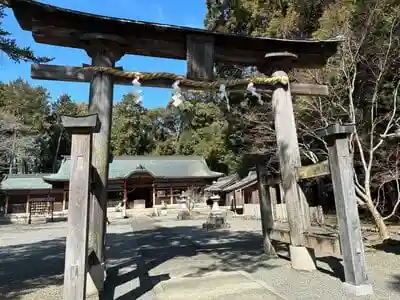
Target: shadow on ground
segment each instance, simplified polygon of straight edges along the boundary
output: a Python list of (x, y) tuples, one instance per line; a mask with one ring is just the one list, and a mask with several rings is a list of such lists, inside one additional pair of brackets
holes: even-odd
[(399, 275), (395, 275), (392, 280), (389, 284), (390, 288), (396, 291), (400, 291), (400, 273)]
[[(137, 225), (134, 232), (114, 233), (107, 233), (107, 244), (110, 248), (107, 253), (108, 261), (108, 274), (102, 299), (136, 299), (150, 290), (159, 282), (171, 278), (169, 273), (150, 276), (149, 271), (173, 258), (180, 257), (192, 257), (202, 253), (211, 256), (214, 263), (199, 269), (189, 276), (200, 276), (205, 273), (217, 270), (225, 271), (242, 270), (252, 272), (261, 267), (267, 267), (262, 250), (262, 240), (260, 235), (247, 232), (239, 232), (232, 234), (225, 232), (209, 232), (205, 234), (203, 229), (193, 226), (173, 228), (146, 228), (148, 224), (141, 224), (141, 228)], [(34, 291), (52, 285), (57, 285), (61, 288), (63, 281), (65, 238), (59, 238), (35, 243), (1, 247), (0, 252), (0, 299), (17, 299)], [(226, 239), (226, 241), (213, 245), (202, 247), (189, 240), (188, 236), (194, 237), (199, 236), (205, 239)], [(116, 288), (133, 280), (138, 280), (137, 286), (117, 297), (114, 294)], [(36, 233), (32, 229), (32, 234)]]
[[(136, 299), (150, 290), (161, 281), (171, 279), (171, 274), (165, 273), (150, 276), (149, 272), (174, 258), (203, 257), (207, 257), (196, 270), (185, 275), (192, 277), (201, 276), (212, 271), (232, 271), (243, 270), (251, 273), (260, 268), (273, 268), (273, 265), (268, 265), (262, 250), (262, 239), (260, 235), (247, 232), (240, 232), (232, 233), (220, 231), (214, 231), (206, 232), (202, 229), (195, 226), (184, 226), (173, 228), (156, 227), (149, 229), (141, 229), (134, 225), (135, 248), (127, 244), (124, 236), (118, 237), (119, 243), (113, 245), (111, 252), (119, 251), (121, 256), (126, 257), (125, 251), (131, 254), (131, 262), (119, 260), (115, 265), (109, 269), (108, 276), (105, 287), (105, 292), (101, 299), (116, 299), (120, 300), (131, 299)], [(136, 279), (141, 283), (134, 289), (116, 297), (116, 288)], [(201, 245), (198, 240), (220, 240), (215, 245)], [(132, 266), (132, 262), (137, 268), (132, 268), (126, 272), (120, 272), (128, 265)], [(197, 236), (197, 243), (190, 239)], [(124, 250), (120, 247), (125, 243)], [(178, 268), (180, 266), (172, 266)]]
[(57, 285), (62, 284), (62, 275), (64, 267), (64, 257), (65, 239), (55, 239), (37, 243), (27, 244), (22, 244), (14, 246), (2, 247), (0, 250), (0, 299), (17, 299), (21, 296), (29, 293), (33, 290), (45, 287), (49, 285)]
[(400, 240), (393, 239), (390, 239), (386, 240), (380, 244), (372, 246), (372, 248), (374, 248), (377, 250), (383, 251), (387, 253), (391, 253), (393, 254), (400, 255)]
[[(107, 252), (108, 274), (102, 299), (108, 300), (115, 299), (121, 300), (136, 299), (150, 291), (158, 282), (170, 279), (171, 275), (169, 269), (159, 267), (173, 258), (172, 265), (187, 258), (200, 259), (207, 257), (205, 263), (202, 261), (188, 272), (185, 276), (193, 277), (200, 276), (213, 271), (232, 271), (243, 270), (251, 273), (256, 271), (260, 268), (272, 269), (288, 263), (282, 260), (267, 260), (262, 249), (263, 242), (260, 234), (247, 231), (236, 232), (222, 231), (206, 231), (196, 226), (183, 226), (171, 228), (158, 227), (156, 222), (137, 221), (132, 227), (134, 231), (119, 233), (107, 233), (107, 244), (109, 248)], [(17, 299), (22, 296), (50, 285), (57, 285), (61, 287), (63, 279), (65, 239), (61, 238), (34, 243), (0, 248), (0, 299)], [(343, 267), (340, 259), (332, 257), (319, 257), (319, 261), (330, 267), (318, 269), (323, 272), (343, 280)], [(275, 244), (282, 258), (288, 258), (285, 244)], [(390, 287), (394, 290), (400, 290), (400, 275), (394, 277)], [(129, 285), (133, 280), (135, 285)]]

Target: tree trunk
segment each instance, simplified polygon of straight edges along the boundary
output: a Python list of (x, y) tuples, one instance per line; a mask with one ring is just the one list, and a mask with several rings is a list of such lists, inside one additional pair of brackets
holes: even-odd
[(379, 233), (379, 234), (383, 241), (384, 240), (390, 239), (390, 234), (386, 225), (383, 218), (375, 206), (372, 201), (372, 199), (368, 199), (366, 202), (368, 208), (373, 217)]
[(10, 157), (9, 172), (10, 176), (13, 172), (13, 168), (15, 163), (15, 154), (16, 138), (16, 133), (14, 129), (13, 136), (12, 149)]
[(61, 129), (60, 133), (58, 138), (56, 151), (54, 156), (53, 163), (52, 172), (54, 173), (56, 172), (57, 160), (60, 146), (62, 137), (63, 135), (63, 129)]

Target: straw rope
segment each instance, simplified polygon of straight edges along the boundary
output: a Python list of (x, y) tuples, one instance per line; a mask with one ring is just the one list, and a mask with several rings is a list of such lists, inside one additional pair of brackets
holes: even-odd
[(273, 85), (279, 83), (285, 85), (289, 84), (289, 79), (287, 76), (273, 77), (256, 77), (241, 79), (234, 79), (210, 81), (192, 80), (180, 75), (175, 74), (166, 72), (156, 72), (152, 73), (148, 72), (144, 72), (124, 71), (112, 68), (102, 67), (89, 66), (81, 69), (88, 70), (98, 72), (103, 72), (118, 77), (129, 78), (141, 80), (152, 80), (161, 79), (175, 81), (179, 81), (181, 86), (190, 87), (200, 89), (219, 89), (222, 84), (227, 88), (234, 88), (234, 87), (247, 85), (252, 82), (254, 85), (267, 84)]

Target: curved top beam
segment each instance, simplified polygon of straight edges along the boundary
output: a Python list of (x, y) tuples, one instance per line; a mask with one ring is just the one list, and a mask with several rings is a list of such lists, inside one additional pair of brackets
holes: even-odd
[(189, 35), (208, 37), (214, 40), (215, 61), (245, 65), (256, 65), (265, 60), (265, 52), (290, 52), (298, 56), (293, 66), (299, 68), (308, 68), (323, 67), (326, 63), (327, 59), (336, 53), (338, 44), (341, 40), (316, 41), (312, 40), (291, 40), (255, 37), (212, 32), (206, 30), (168, 25), (102, 16), (65, 9), (29, 0), (7, 0), (6, 4), (12, 9), (22, 29), (31, 31), (36, 42), (53, 45), (77, 48), (84, 48), (88, 41), (80, 39), (85, 34), (101, 34), (105, 36), (114, 36), (122, 41), (125, 53), (140, 55), (179, 59), (186, 59), (186, 40)]

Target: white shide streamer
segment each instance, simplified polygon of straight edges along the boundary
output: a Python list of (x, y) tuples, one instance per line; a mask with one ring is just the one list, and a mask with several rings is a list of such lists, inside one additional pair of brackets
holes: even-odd
[(254, 96), (258, 98), (258, 103), (262, 105), (264, 102), (262, 100), (262, 95), (259, 93), (257, 93), (256, 88), (252, 82), (250, 82), (247, 87), (247, 90)]
[(132, 82), (132, 85), (133, 83), (135, 89), (134, 94), (135, 96), (136, 94), (136, 104), (142, 103), (143, 100), (142, 91), (140, 88), (141, 87), (141, 83), (139, 82), (139, 78), (135, 78)]
[(226, 102), (228, 112), (229, 110), (230, 112), (230, 104), (228, 96), (226, 89), (226, 86), (223, 84), (221, 84), (219, 90), (219, 96), (221, 101), (225, 100)]
[(173, 94), (172, 98), (173, 102), (172, 104), (176, 107), (177, 107), (183, 103), (184, 99), (183, 95), (182, 94), (181, 88), (179, 86), (180, 81), (178, 80), (174, 82), (172, 86), (173, 90)]

